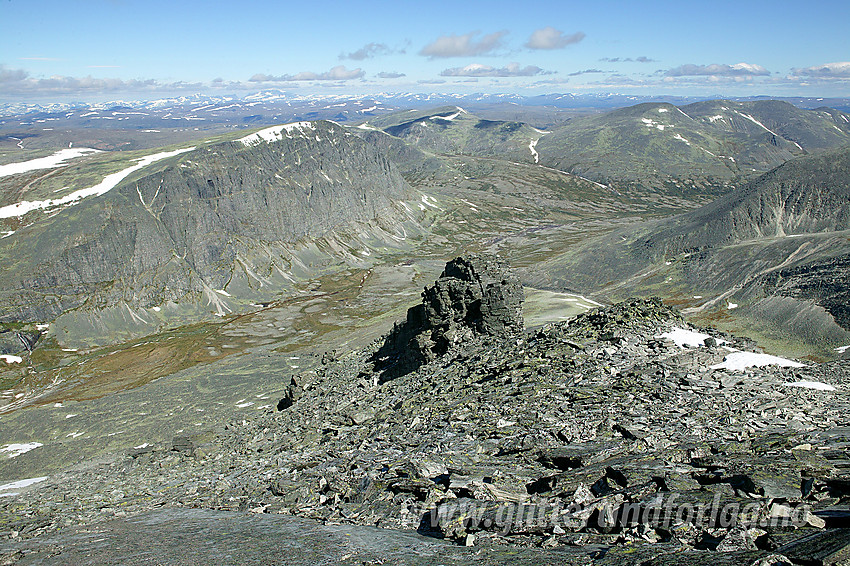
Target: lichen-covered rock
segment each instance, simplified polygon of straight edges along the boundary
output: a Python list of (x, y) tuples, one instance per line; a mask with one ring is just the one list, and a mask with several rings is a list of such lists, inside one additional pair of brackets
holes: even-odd
[(376, 369), (382, 371), (384, 380), (406, 374), (448, 352), (455, 346), (476, 336), (504, 337), (519, 334), (523, 329), (522, 305), (524, 298), (522, 285), (516, 275), (495, 256), (471, 255), (466, 257), (459, 257), (447, 263), (443, 272), (434, 285), (425, 288), (422, 294), (423, 302), (408, 310), (406, 321), (396, 325), (375, 357)]

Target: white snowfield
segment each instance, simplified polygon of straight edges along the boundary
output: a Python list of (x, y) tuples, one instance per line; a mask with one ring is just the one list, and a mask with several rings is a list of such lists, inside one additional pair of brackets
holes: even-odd
[[(711, 335), (677, 327), (673, 327), (670, 331), (662, 334), (657, 338), (665, 338), (671, 340), (680, 347), (698, 347), (703, 345), (705, 340)], [(722, 339), (717, 339), (719, 345), (727, 342)]]
[(836, 389), (834, 386), (820, 382), (804, 380), (801, 381), (790, 383), (785, 384), (786, 386), (810, 389), (824, 391), (835, 391)]
[(21, 444), (15, 443), (6, 445), (0, 448), (0, 452), (9, 452), (8, 458), (14, 458), (42, 446), (42, 443), (34, 442), (26, 443)]
[(0, 359), (2, 359), (7, 364), (17, 363), (21, 363), (24, 361), (21, 357), (13, 355), (0, 355)]
[(461, 113), (461, 111), (459, 110), (453, 114), (446, 116), (433, 116), (429, 118), (432, 120), (439, 120), (452, 121), (458, 117)]
[(263, 142), (269, 143), (281, 140), (285, 137), (292, 139), (292, 132), (296, 130), (301, 133), (305, 133), (305, 130), (311, 130), (315, 131), (315, 127), (311, 122), (303, 121), (270, 127), (236, 140), (246, 146), (256, 145)]
[(531, 140), (528, 147), (533, 157), (535, 163), (539, 163), (539, 155), (535, 147), (538, 141), (539, 140)]
[(91, 148), (80, 147), (60, 150), (52, 155), (27, 161), (12, 163), (5, 165), (0, 165), (0, 177), (23, 173), (35, 170), (61, 167), (67, 165), (66, 161), (92, 153), (99, 153), (99, 151)]
[(781, 367), (806, 367), (801, 363), (776, 356), (751, 352), (733, 351), (728, 354), (721, 363), (710, 366), (711, 369), (726, 369), (732, 371), (741, 371), (749, 367), (761, 367), (769, 365), (777, 365)]
[(43, 477), (39, 477), (20, 480), (13, 482), (0, 485), (0, 497), (8, 497), (18, 495), (18, 493), (11, 490), (15, 490), (22, 489), (49, 479), (47, 475)]
[(160, 160), (196, 149), (191, 147), (183, 149), (149, 155), (139, 159), (136, 164), (121, 171), (108, 175), (98, 184), (91, 187), (75, 191), (61, 198), (38, 201), (23, 201), (0, 208), (0, 218), (18, 217), (34, 210), (52, 208), (57, 206), (78, 204), (80, 200), (92, 196), (98, 196), (106, 193), (116, 186), (125, 178), (132, 173)]
[[(805, 364), (773, 355), (740, 351), (727, 346), (726, 349), (730, 351), (724, 358), (723, 362), (710, 366), (710, 369), (723, 369), (731, 371), (741, 371), (749, 367), (761, 367), (771, 365), (777, 365), (783, 367), (805, 367)], [(681, 347), (700, 347), (710, 335), (678, 327), (674, 327), (669, 331), (656, 337), (669, 339)], [(722, 339), (717, 339), (717, 344), (723, 344), (728, 342)], [(808, 387), (805, 385), (796, 385), (800, 387)], [(798, 382), (802, 383), (817, 383), (815, 382)]]

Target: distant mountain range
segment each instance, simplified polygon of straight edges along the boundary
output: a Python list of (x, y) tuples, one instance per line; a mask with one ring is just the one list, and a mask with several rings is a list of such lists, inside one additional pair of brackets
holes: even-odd
[[(215, 113), (226, 110), (243, 111), (263, 105), (329, 110), (335, 105), (355, 120), (358, 113), (381, 112), (379, 108), (365, 110), (374, 105), (395, 108), (418, 108), (429, 106), (460, 104), (492, 104), (507, 103), (528, 106), (550, 106), (558, 108), (586, 108), (609, 109), (649, 102), (663, 102), (680, 105), (721, 97), (640, 96), (611, 93), (556, 93), (532, 96), (506, 93), (498, 94), (476, 93), (467, 94), (449, 93), (384, 93), (357, 95), (341, 94), (302, 94), (277, 90), (267, 90), (245, 95), (210, 95), (200, 94), (152, 100), (119, 100), (97, 103), (78, 102), (58, 103), (10, 102), (0, 103), (0, 117), (22, 117), (33, 114), (58, 114), (83, 111), (108, 112), (128, 109), (149, 111), (176, 110), (206, 112), (198, 117), (213, 118)], [(769, 100), (783, 100), (802, 108), (827, 107), (850, 111), (850, 98), (783, 97)], [(768, 100), (767, 97), (732, 98), (736, 101)]]
[(644, 103), (607, 112), (574, 117), (545, 131), (517, 121), (482, 119), (459, 105), (423, 110), (408, 110), (371, 118), (359, 127), (378, 129), (426, 151), (439, 154), (496, 157), (516, 162), (542, 165), (581, 176), (601, 184), (610, 184), (618, 191), (649, 190), (678, 195), (717, 195), (725, 193), (742, 180), (762, 173), (798, 156), (850, 145), (850, 115), (832, 108), (802, 109), (789, 103), (775, 100), (742, 102), (724, 100), (699, 102), (680, 107), (669, 103)]
[(772, 100), (746, 102), (724, 101), (704, 101), (680, 107), (664, 103), (646, 103), (605, 113), (574, 118), (548, 135), (541, 137), (536, 149), (543, 164), (582, 175), (599, 182), (618, 180), (654, 186), (675, 186), (687, 190), (703, 190), (703, 183), (716, 184), (766, 171), (796, 156), (850, 144), (850, 115), (827, 107), (806, 111), (786, 102)]

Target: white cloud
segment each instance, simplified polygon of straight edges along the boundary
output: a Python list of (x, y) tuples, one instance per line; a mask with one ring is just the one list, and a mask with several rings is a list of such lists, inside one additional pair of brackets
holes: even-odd
[(760, 65), (742, 62), (733, 65), (723, 64), (698, 65), (692, 64), (687, 64), (667, 70), (664, 74), (669, 77), (708, 76), (726, 77), (761, 76), (769, 76), (771, 72)]
[(347, 59), (360, 61), (361, 60), (369, 59), (377, 56), (386, 55), (398, 52), (404, 53), (403, 49), (399, 51), (391, 48), (385, 44), (372, 42), (367, 44), (355, 51), (345, 54), (341, 54), (338, 58), (342, 60)]
[(550, 26), (548, 26), (534, 31), (525, 45), (528, 49), (542, 49), (546, 50), (559, 49), (581, 41), (587, 36), (580, 31), (570, 35), (564, 35), (562, 31), (558, 30)]
[(365, 75), (365, 72), (359, 68), (349, 70), (343, 65), (338, 65), (323, 73), (317, 73), (309, 71), (303, 71), (293, 75), (288, 74), (276, 76), (259, 73), (252, 76), (248, 81), (255, 82), (279, 82), (302, 81), (343, 81), (361, 78)]
[(834, 62), (800, 69), (796, 68), (792, 69), (792, 75), (800, 77), (807, 77), (827, 79), (843, 79), (850, 78), (850, 62)]
[(510, 63), (501, 68), (496, 68), (481, 64), (475, 63), (466, 66), (446, 69), (439, 74), (442, 76), (463, 77), (508, 77), (531, 76), (542, 74), (548, 74), (539, 67), (531, 65), (524, 67), (520, 67), (519, 63)]
[(22, 69), (8, 69), (0, 64), (0, 94), (13, 95), (53, 95), (86, 93), (136, 91), (149, 92), (198, 90), (204, 87), (203, 83), (188, 83), (180, 81), (169, 83), (160, 82), (154, 79), (134, 80), (124, 80), (116, 78), (73, 77), (69, 76), (55, 75), (45, 78), (35, 78), (30, 76), (28, 72)]
[(624, 62), (630, 62), (647, 63), (656, 62), (656, 60), (645, 56), (639, 56), (635, 58), (627, 57), (628, 58), (614, 57), (615, 58), (605, 57), (601, 58), (600, 61), (605, 62), (613, 63)]
[(479, 42), (472, 39), (481, 32), (475, 31), (467, 34), (442, 36), (431, 43), (422, 48), (419, 54), (431, 58), (429, 59), (472, 56), (488, 54), (502, 46), (502, 38), (509, 32), (499, 31), (483, 36)]
[(405, 73), (395, 72), (380, 72), (375, 75), (377, 78), (390, 79), (405, 77), (406, 75)]

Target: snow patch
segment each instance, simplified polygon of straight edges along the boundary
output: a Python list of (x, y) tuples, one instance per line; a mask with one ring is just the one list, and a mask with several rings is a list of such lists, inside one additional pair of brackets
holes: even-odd
[(737, 303), (729, 302), (726, 309), (731, 310), (736, 308), (740, 305)]
[(805, 367), (804, 364), (791, 360), (767, 354), (762, 354), (750, 352), (734, 351), (727, 355), (722, 363), (717, 364), (710, 366), (710, 369), (725, 369), (731, 371), (741, 371), (749, 367), (761, 367), (769, 365), (777, 365), (781, 367)]
[(674, 139), (684, 142), (686, 145), (690, 146), (691, 144), (690, 142), (679, 134), (674, 135)]
[(656, 110), (660, 113), (665, 113), (669, 111), (667, 108), (659, 108)]
[(429, 118), (432, 120), (441, 120), (452, 121), (458, 117), (461, 113), (461, 110), (458, 110), (457, 112), (448, 116), (433, 116)]
[(38, 442), (32, 442), (30, 443), (25, 443), (21, 444), (15, 443), (0, 447), (0, 452), (8, 452), (9, 454), (8, 458), (14, 458), (44, 445)]
[(654, 127), (660, 131), (664, 131), (668, 127), (672, 128), (672, 125), (664, 125), (656, 122), (651, 119), (647, 118), (641, 118), (641, 121), (648, 127)]
[(846, 345), (848, 346), (843, 346), (835, 348), (834, 350), (839, 353), (843, 353), (850, 349), (850, 345)]
[(779, 137), (783, 137), (771, 130), (759, 121), (753, 117), (751, 115), (736, 111), (738, 114), (751, 121), (773, 135)]
[(2, 359), (7, 364), (17, 363), (21, 363), (24, 361), (21, 357), (13, 355), (0, 355), (0, 359)]
[(716, 115), (714, 116), (709, 116), (708, 118), (711, 123), (714, 123), (715, 121), (724, 119), (724, 116), (722, 115)]
[(537, 144), (538, 140), (531, 140), (529, 144), (529, 149), (534, 159), (535, 164), (539, 163), (539, 155), (535, 148), (536, 144)]
[(303, 121), (270, 127), (236, 140), (246, 146), (256, 145), (263, 142), (269, 143), (281, 140), (285, 137), (291, 139), (294, 131), (304, 134), (306, 130), (316, 131), (316, 129), (312, 122)]
[[(678, 327), (673, 327), (670, 331), (657, 336), (657, 338), (665, 338), (671, 340), (680, 347), (696, 347), (703, 346), (706, 339), (711, 337), (710, 335)], [(716, 339), (719, 345), (727, 342), (722, 339)]]
[(17, 493), (2, 493), (12, 490), (16, 490), (28, 487), (35, 484), (42, 482), (48, 479), (48, 475), (43, 477), (39, 477), (20, 480), (0, 485), (0, 497), (5, 497), (17, 495)]
[(836, 389), (834, 386), (820, 382), (804, 380), (785, 384), (786, 386), (810, 389), (824, 391), (835, 391)]
[[(436, 199), (428, 195), (422, 193), (421, 201), (424, 205), (438, 210), (442, 210), (438, 205)], [(420, 208), (425, 209), (420, 206)]]
[(67, 165), (66, 161), (83, 156), (89, 153), (100, 153), (96, 149), (81, 147), (79, 148), (63, 149), (49, 156), (44, 157), (22, 162), (13, 163), (5, 165), (0, 165), (0, 177), (23, 173), (34, 170), (60, 167)]
[(465, 199), (460, 198), (461, 201), (468, 205), (470, 209), (474, 212), (478, 212), (478, 210), (477, 206), (473, 203)]
[(92, 196), (99, 196), (111, 190), (132, 173), (160, 160), (184, 153), (195, 149), (195, 147), (182, 149), (168, 152), (162, 152), (143, 157), (134, 165), (121, 171), (107, 175), (100, 183), (91, 187), (75, 191), (61, 198), (41, 201), (24, 201), (11, 205), (0, 207), (0, 218), (18, 217), (34, 210), (52, 208), (57, 206), (78, 204), (80, 200)]

